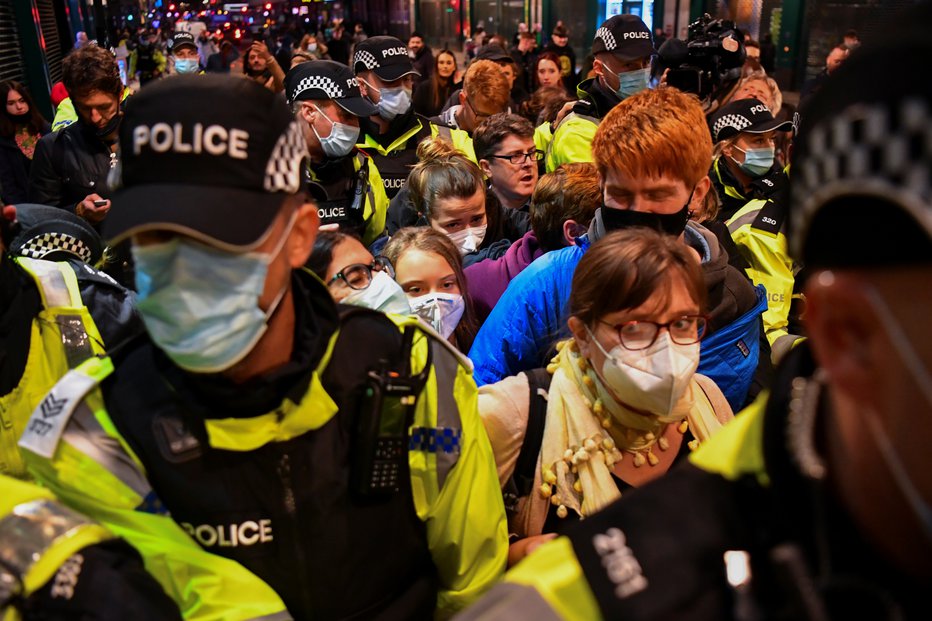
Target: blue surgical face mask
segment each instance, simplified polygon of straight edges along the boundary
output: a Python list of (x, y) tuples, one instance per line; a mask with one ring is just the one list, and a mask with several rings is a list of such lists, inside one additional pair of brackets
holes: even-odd
[(380, 92), (380, 100), (378, 103), (379, 113), (382, 118), (386, 120), (391, 120), (398, 116), (403, 115), (409, 111), (411, 107), (411, 89), (400, 87), (394, 88), (383, 88)]
[(407, 113), (411, 106), (412, 102), (411, 97), (412, 93), (411, 89), (402, 86), (396, 87), (377, 89), (366, 81), (362, 80), (368, 89), (378, 93), (380, 98), (376, 105), (379, 110), (379, 116), (385, 120), (390, 121), (396, 117)]
[(175, 69), (178, 74), (193, 74), (197, 72), (198, 68), (198, 59), (176, 59), (174, 62)]
[(221, 251), (193, 241), (177, 237), (166, 243), (131, 248), (136, 268), (137, 306), (152, 340), (179, 367), (195, 373), (217, 373), (231, 368), (252, 350), (267, 330), (267, 322), (287, 291), (287, 284), (265, 312), (257, 305), (264, 290), (269, 264), (280, 252), (293, 224), (293, 219), (276, 249), (268, 254), (256, 252), (237, 254)]
[(339, 158), (348, 155), (352, 150), (358, 140), (360, 131), (358, 127), (353, 126), (333, 121), (316, 105), (312, 104), (315, 109), (333, 126), (329, 135), (325, 137), (321, 137), (313, 124), (311, 128), (320, 143), (325, 155), (331, 158)]
[(745, 161), (740, 163), (734, 160), (741, 170), (750, 176), (756, 178), (763, 176), (773, 167), (775, 156), (775, 147), (754, 148), (743, 150), (736, 146), (732, 148), (745, 154)]
[(616, 73), (603, 64), (603, 68), (609, 73), (617, 77), (619, 81), (619, 87), (613, 92), (622, 100), (648, 88), (651, 70), (649, 66), (641, 69), (620, 73)]

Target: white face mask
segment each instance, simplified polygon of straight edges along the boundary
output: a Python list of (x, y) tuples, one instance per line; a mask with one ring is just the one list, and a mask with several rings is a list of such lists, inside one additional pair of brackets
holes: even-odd
[(446, 339), (450, 338), (463, 315), (465, 308), (464, 298), (459, 294), (435, 293), (409, 299), (412, 311), (430, 325)]
[(684, 345), (673, 343), (668, 332), (662, 332), (651, 346), (642, 350), (632, 351), (619, 344), (607, 353), (601, 344), (587, 327), (591, 339), (605, 357), (601, 372), (602, 379), (619, 400), (632, 407), (661, 416), (669, 415), (684, 394), (698, 366), (699, 358), (699, 343)]
[(447, 233), (448, 237), (458, 249), (462, 257), (476, 251), (483, 241), (486, 233), (487, 224), (476, 227), (471, 227), (452, 233)]
[(375, 272), (368, 287), (361, 290), (355, 290), (341, 301), (341, 303), (363, 307), (387, 313), (400, 314), (406, 315), (412, 313), (407, 296), (399, 284), (385, 272)]

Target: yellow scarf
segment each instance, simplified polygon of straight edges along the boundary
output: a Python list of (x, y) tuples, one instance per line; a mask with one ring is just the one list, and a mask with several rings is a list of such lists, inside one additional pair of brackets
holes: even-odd
[(667, 424), (687, 420), (697, 439), (702, 442), (723, 426), (711, 407), (695, 407), (694, 395), (703, 395), (694, 378), (670, 414), (645, 416), (623, 405), (606, 388), (587, 360), (579, 354), (572, 339), (558, 344), (559, 352), (548, 367), (553, 376), (548, 396), (547, 414), (541, 451), (542, 485), (539, 492), (557, 507), (558, 516), (565, 517), (570, 509), (583, 517), (593, 514), (621, 496), (611, 473), (614, 464), (622, 459), (621, 450), (639, 451), (651, 447), (661, 437)]

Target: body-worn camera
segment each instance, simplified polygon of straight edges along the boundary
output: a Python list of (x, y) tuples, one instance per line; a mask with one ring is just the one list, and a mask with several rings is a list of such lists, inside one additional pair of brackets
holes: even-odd
[(743, 36), (732, 21), (717, 19), (713, 20), (709, 14), (705, 14), (688, 27), (688, 40), (670, 39), (662, 45), (658, 52), (661, 69), (670, 69), (665, 83), (682, 91), (695, 94), (704, 101), (715, 95), (724, 86), (731, 86), (740, 76), (742, 67), (745, 61), (745, 50), (742, 42)]

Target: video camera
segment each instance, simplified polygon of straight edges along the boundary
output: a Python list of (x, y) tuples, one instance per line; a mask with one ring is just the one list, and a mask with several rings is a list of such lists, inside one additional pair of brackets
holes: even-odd
[(746, 53), (742, 42), (743, 36), (732, 21), (719, 19), (713, 20), (709, 14), (705, 14), (688, 26), (688, 40), (671, 39), (665, 42), (658, 51), (660, 70), (669, 69), (666, 80), (667, 85), (675, 87), (682, 91), (697, 94), (702, 102), (711, 97), (724, 85), (734, 83), (740, 76)]

